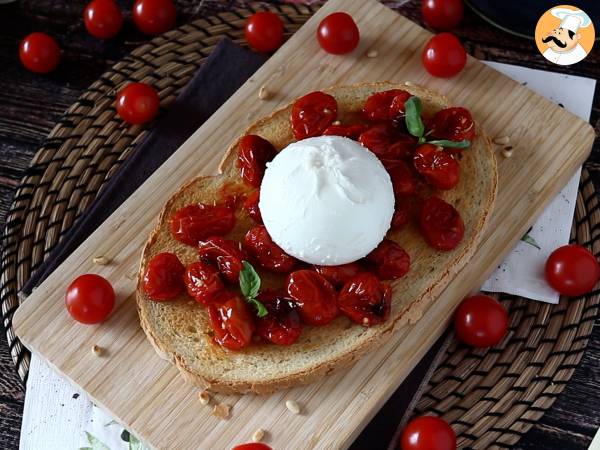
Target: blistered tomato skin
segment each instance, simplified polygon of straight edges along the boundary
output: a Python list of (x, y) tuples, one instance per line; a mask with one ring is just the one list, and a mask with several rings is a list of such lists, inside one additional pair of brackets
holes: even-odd
[(456, 334), (459, 340), (471, 346), (481, 348), (494, 346), (500, 342), (507, 333), (509, 320), (507, 312), (500, 302), (493, 298), (485, 295), (477, 295), (464, 299), (458, 307), (454, 319)]
[(291, 345), (297, 341), (302, 331), (302, 325), (295, 305), (292, 300), (288, 298), (285, 292), (281, 291), (264, 291), (259, 294), (258, 298), (268, 310), (268, 314), (264, 317), (257, 319), (256, 324), (257, 326), (256, 333), (267, 341), (279, 345)]
[(395, 160), (391, 161), (385, 161), (384, 165), (391, 179), (395, 196), (406, 196), (415, 194), (417, 186), (417, 182), (413, 173), (407, 163), (402, 160)]
[(309, 325), (316, 326), (326, 325), (338, 316), (339, 313), (336, 300), (337, 295), (333, 286), (323, 277), (314, 271), (310, 270), (300, 270), (290, 274), (287, 279), (286, 283), (288, 296), (294, 301), (297, 306), (299, 314), (303, 322)]
[(419, 218), (420, 229), (429, 245), (438, 250), (443, 251), (450, 251), (457, 247), (463, 239), (465, 228), (459, 213), (453, 206), (436, 196), (432, 196), (424, 202), (420, 209)]
[(244, 246), (253, 258), (264, 268), (273, 272), (286, 274), (292, 271), (297, 263), (296, 259), (286, 253), (278, 246), (273, 242), (264, 225), (258, 225), (247, 232), (244, 239)]
[(240, 243), (232, 240), (226, 239), (218, 236), (214, 236), (198, 242), (198, 251), (201, 258), (216, 265), (219, 271), (228, 282), (235, 284), (239, 283), (239, 274), (242, 268), (242, 262), (249, 259), (245, 251), (241, 248)]
[(219, 296), (224, 290), (224, 286), (217, 270), (212, 266), (202, 261), (198, 261), (191, 264), (187, 267), (184, 276), (184, 281), (188, 294), (198, 302), (206, 306), (217, 300)]
[(323, 49), (329, 53), (338, 55), (349, 53), (357, 47), (360, 39), (360, 33), (358, 28), (352, 17), (348, 14), (343, 12), (337, 12), (329, 15), (322, 20), (317, 29), (317, 38), (320, 45)]
[(332, 135), (346, 137), (355, 140), (357, 140), (361, 133), (362, 133), (368, 129), (368, 126), (363, 124), (353, 124), (351, 125), (331, 125), (324, 130), (323, 135)]
[(247, 346), (251, 343), (253, 333), (255, 329), (254, 318), (246, 302), (238, 294), (231, 294), (230, 298), (219, 304), (211, 303), (208, 308), (209, 319), (214, 332), (214, 341), (218, 344), (231, 350), (237, 351)]
[(276, 150), (270, 142), (263, 138), (257, 135), (246, 135), (241, 138), (239, 142), (239, 151), (237, 163), (240, 175), (245, 182), (254, 187), (258, 188), (260, 186), (267, 162), (271, 161), (276, 156)]
[(393, 241), (388, 239), (384, 239), (375, 250), (374, 250), (367, 256), (367, 260), (371, 263), (378, 277), (383, 280), (391, 280), (403, 277), (410, 269), (410, 257), (402, 247)]
[(392, 290), (389, 284), (380, 282), (376, 276), (370, 273), (361, 273), (350, 279), (343, 287), (338, 297), (338, 305), (341, 312), (356, 323), (365, 326), (369, 326), (381, 324), (388, 319), (391, 308), (391, 298)]
[(475, 126), (474, 122), (470, 113), (467, 109), (460, 107), (452, 107), (438, 111), (433, 117), (430, 122), (430, 133), (433, 139), (439, 139), (457, 141), (468, 140), (472, 142), (476, 135)]
[(565, 245), (553, 251), (546, 261), (545, 268), (545, 275), (547, 280), (551, 287), (563, 295), (572, 296), (576, 296), (585, 294), (591, 291), (597, 283), (600, 277), (600, 267), (596, 258), (589, 250), (584, 247), (577, 245)]
[(151, 300), (158, 301), (165, 301), (173, 299), (185, 291), (185, 286), (183, 278), (185, 272), (185, 268), (176, 255), (172, 253), (165, 252), (155, 255), (149, 262), (144, 274), (143, 283), (144, 290)]
[(359, 142), (375, 154), (378, 158), (383, 160), (390, 159), (395, 159), (389, 153), (389, 148), (395, 140), (398, 135), (392, 124), (386, 122), (373, 125), (359, 136)]
[(417, 148), (413, 158), (413, 163), (416, 171), (423, 175), (429, 184), (438, 189), (447, 190), (454, 188), (459, 183), (460, 177), (460, 165), (451, 154), (443, 150), (443, 148), (430, 144), (424, 144)]
[(416, 216), (418, 211), (417, 204), (418, 199), (416, 197), (408, 196), (399, 196), (396, 197), (394, 214), (392, 218), (391, 228), (394, 231), (400, 230), (413, 220)]
[(256, 223), (262, 224), (262, 218), (259, 207), (260, 191), (257, 190), (248, 195), (244, 203), (244, 209), (250, 218), (252, 218)]
[(84, 274), (75, 279), (68, 288), (65, 299), (65, 305), (70, 315), (79, 322), (86, 324), (94, 324), (102, 322), (106, 319), (114, 307), (115, 301), (115, 293), (111, 284), (106, 279), (99, 275), (93, 274)]
[(406, 91), (398, 89), (391, 90), (385, 91), (375, 93), (368, 97), (363, 108), (363, 116), (367, 119), (374, 122), (394, 120), (399, 116), (403, 115), (404, 111), (404, 104), (412, 95)]
[(337, 287), (341, 287), (352, 278), (364, 270), (358, 263), (354, 262), (336, 266), (314, 266), (315, 271), (329, 281), (333, 285)]
[(182, 208), (175, 212), (170, 220), (170, 230), (174, 238), (180, 242), (192, 246), (197, 246), (199, 242), (213, 236), (221, 236), (226, 234), (232, 230), (235, 225), (235, 214), (233, 209), (224, 205), (208, 205), (199, 203), (189, 205)]
[(291, 116), (291, 124), (294, 137), (298, 140), (321, 135), (333, 123), (337, 117), (337, 102), (333, 96), (319, 91), (314, 91), (300, 98), (293, 104)]

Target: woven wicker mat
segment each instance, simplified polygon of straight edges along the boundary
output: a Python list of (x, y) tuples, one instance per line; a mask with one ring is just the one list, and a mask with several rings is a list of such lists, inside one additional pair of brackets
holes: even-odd
[[(19, 303), (18, 293), (29, 277), (94, 199), (99, 191), (145, 133), (142, 127), (125, 127), (115, 115), (113, 104), (115, 90), (125, 82), (132, 80), (150, 82), (159, 89), (162, 106), (167, 107), (224, 35), (243, 45), (243, 24), (254, 9), (248, 8), (224, 13), (198, 20), (158, 37), (136, 49), (94, 83), (66, 113), (52, 131), (36, 155), (17, 193), (8, 218), (2, 246), (0, 289), (3, 323), (6, 328), (10, 350), (20, 376), (25, 381), (29, 366), (29, 355), (13, 332), (11, 318)], [(550, 305), (514, 297), (502, 297), (511, 317), (510, 332), (502, 344), (492, 349), (473, 350), (452, 342), (417, 406), (417, 412), (433, 412), (443, 416), (454, 425), (461, 446), (481, 448), (512, 446), (554, 401), (570, 378), (584, 351), (597, 313), (599, 296), (595, 294)], [(573, 239), (600, 254), (599, 230), (600, 216), (594, 187), (588, 173), (584, 170), (576, 208), (576, 225), (573, 230)], [(266, 7), (279, 13), (284, 20), (287, 35), (291, 34), (304, 23), (318, 7), (286, 5)]]

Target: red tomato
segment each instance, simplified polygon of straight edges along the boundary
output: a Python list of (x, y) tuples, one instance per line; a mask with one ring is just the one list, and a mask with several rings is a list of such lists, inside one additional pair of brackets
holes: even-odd
[(578, 245), (565, 245), (553, 251), (546, 261), (545, 270), (546, 279), (551, 287), (563, 295), (570, 296), (577, 296), (585, 294), (592, 290), (600, 278), (600, 267), (596, 258), (590, 251), (583, 247)]
[(336, 302), (336, 293), (334, 287), (323, 277), (317, 273), (311, 270), (300, 270), (290, 274), (287, 279), (286, 283), (288, 296), (293, 299), (297, 306), (299, 314), (304, 323), (315, 326), (325, 325), (329, 323), (338, 316), (338, 308)]
[(221, 236), (226, 234), (232, 230), (235, 225), (235, 212), (231, 207), (223, 205), (208, 205), (200, 203), (189, 205), (177, 210), (170, 219), (170, 229), (173, 236), (178, 241), (191, 246), (196, 246), (203, 240), (213, 236)]
[(396, 231), (402, 228), (415, 218), (417, 211), (417, 198), (410, 196), (397, 196), (395, 200), (395, 209), (391, 225), (392, 230)]
[(271, 450), (273, 449), (269, 446), (265, 444), (261, 443), (248, 443), (244, 444), (238, 445), (232, 448), (232, 450)]
[(406, 162), (402, 160), (393, 160), (391, 161), (386, 161), (384, 164), (387, 171), (390, 176), (392, 182), (394, 193), (397, 196), (411, 195), (415, 193), (417, 186), (417, 181), (410, 168)]
[(422, 54), (422, 62), (426, 70), (433, 76), (446, 78), (454, 76), (460, 72), (466, 64), (467, 60), (467, 55), (465, 50), (458, 38), (452, 34), (444, 32), (432, 37), (428, 42), (425, 47)]
[(187, 266), (184, 276), (184, 281), (189, 295), (200, 303), (206, 306), (215, 301), (224, 291), (224, 286), (217, 270), (212, 266), (202, 261), (198, 261)]
[(130, 124), (140, 124), (148, 122), (154, 119), (158, 113), (160, 104), (160, 99), (156, 90), (151, 86), (144, 83), (130, 83), (118, 92), (116, 102), (116, 107), (118, 115), (126, 122)]
[(253, 257), (257, 260), (260, 265), (266, 269), (276, 273), (287, 273), (291, 272), (296, 264), (296, 259), (287, 254), (278, 246), (273, 242), (266, 228), (262, 225), (258, 225), (248, 231), (244, 239), (244, 245)]
[(291, 124), (294, 136), (297, 140), (320, 135), (330, 126), (337, 116), (337, 102), (333, 96), (319, 91), (315, 91), (297, 99), (292, 108), (291, 119)]
[(377, 325), (383, 323), (389, 316), (391, 308), (391, 301), (392, 287), (387, 283), (381, 283), (376, 276), (370, 273), (362, 273), (355, 276), (346, 283), (342, 289), (338, 297), (338, 305), (341, 312), (356, 323), (365, 326)]
[(472, 141), (475, 137), (475, 126), (471, 114), (467, 109), (460, 107), (452, 107), (438, 111), (433, 117), (430, 122), (431, 129), (430, 133), (432, 138), (456, 141), (468, 140)]
[(257, 223), (262, 223), (262, 218), (259, 207), (260, 192), (261, 191), (257, 190), (249, 194), (244, 203), (244, 209), (249, 216)]
[(398, 134), (392, 124), (386, 122), (373, 125), (359, 136), (359, 142), (371, 151), (380, 159), (395, 159), (389, 150), (389, 149), (398, 136)]
[(345, 264), (336, 266), (315, 266), (314, 268), (316, 272), (322, 276), (333, 285), (337, 287), (341, 287), (353, 277), (363, 271), (362, 266), (355, 262)]
[(397, 279), (403, 277), (410, 270), (410, 256), (398, 244), (393, 241), (388, 239), (384, 239), (375, 250), (374, 250), (366, 257), (367, 261), (373, 265), (376, 273), (379, 278), (385, 280)]
[(115, 301), (115, 293), (112, 286), (106, 279), (99, 275), (93, 274), (84, 274), (75, 279), (70, 285), (67, 290), (65, 301), (66, 307), (70, 315), (79, 322), (86, 324), (94, 324), (102, 322), (106, 319), (114, 307)]
[(302, 331), (302, 326), (297, 312), (295, 306), (289, 298), (287, 298), (284, 292), (274, 291), (264, 291), (259, 294), (258, 299), (264, 304), (269, 313), (264, 317), (257, 319), (257, 334), (268, 341), (278, 345), (290, 345), (297, 341)]
[(420, 230), (429, 244), (434, 248), (441, 251), (449, 251), (457, 247), (462, 240), (464, 235), (464, 224), (459, 213), (453, 206), (436, 196), (432, 196), (423, 203), (419, 215)]
[(111, 38), (118, 34), (123, 24), (123, 17), (120, 9), (114, 0), (92, 0), (86, 7), (83, 15), (85, 27), (90, 34), (95, 37), (101, 39), (106, 39)]
[(159, 35), (171, 29), (175, 26), (177, 13), (176, 8), (172, 0), (136, 0), (132, 12), (133, 21), (136, 27), (143, 33), (149, 35)]
[(331, 125), (324, 130), (323, 135), (333, 135), (345, 137), (352, 139), (357, 140), (361, 133), (365, 131), (368, 127), (362, 124), (355, 124), (351, 125)]
[(381, 121), (394, 120), (400, 115), (404, 113), (404, 103), (413, 95), (406, 91), (398, 89), (393, 89), (372, 94), (368, 97), (363, 108), (363, 114), (366, 119), (373, 121)]
[(249, 259), (245, 251), (241, 249), (241, 243), (216, 236), (198, 242), (198, 249), (200, 257), (217, 265), (220, 273), (231, 283), (237, 284), (239, 281), (239, 274), (242, 268), (242, 262)]
[(424, 144), (417, 148), (413, 158), (414, 167), (433, 187), (444, 190), (452, 189), (458, 184), (460, 177), (460, 165), (451, 154), (444, 151), (442, 147), (438, 147), (431, 144)]
[(155, 255), (149, 262), (144, 275), (143, 284), (144, 290), (152, 300), (157, 301), (171, 300), (185, 291), (185, 285), (183, 279), (185, 268), (176, 255), (172, 253), (165, 252)]
[(211, 325), (214, 331), (214, 341), (220, 345), (232, 350), (238, 350), (250, 344), (255, 327), (254, 318), (250, 311), (248, 305), (239, 295), (230, 293), (231, 296), (221, 304), (215, 304), (213, 303), (208, 306), (208, 312)]
[(456, 437), (454, 432), (447, 422), (440, 418), (431, 416), (421, 416), (414, 419), (407, 424), (402, 433), (400, 441), (401, 450), (456, 450)]
[(276, 13), (264, 11), (256, 13), (249, 17), (246, 23), (244, 31), (245, 37), (251, 47), (260, 52), (270, 52), (275, 50), (282, 45), (284, 37), (284, 29), (282, 21)]
[(474, 347), (490, 347), (498, 344), (507, 333), (508, 325), (508, 315), (506, 310), (501, 303), (491, 297), (484, 295), (477, 295), (464, 299), (458, 307), (455, 314), (454, 321), (457, 338), (461, 341)]
[(267, 162), (271, 161), (276, 156), (276, 150), (270, 142), (257, 135), (246, 135), (241, 138), (239, 142), (239, 151), (237, 163), (241, 178), (253, 187), (260, 187), (260, 186)]
[(360, 37), (360, 33), (358, 28), (352, 17), (348, 14), (344, 12), (337, 12), (329, 15), (320, 22), (317, 31), (317, 38), (321, 47), (327, 52), (333, 54), (345, 54), (350, 52), (356, 48), (359, 42)]
[(21, 62), (26, 69), (36, 73), (48, 73), (54, 70), (59, 64), (61, 57), (61, 50), (55, 39), (45, 33), (38, 32), (34, 32), (25, 37), (20, 43), (19, 54)]
[(426, 23), (433, 28), (439, 30), (446, 31), (454, 29), (461, 21), (463, 14), (463, 0), (422, 0), (422, 14)]

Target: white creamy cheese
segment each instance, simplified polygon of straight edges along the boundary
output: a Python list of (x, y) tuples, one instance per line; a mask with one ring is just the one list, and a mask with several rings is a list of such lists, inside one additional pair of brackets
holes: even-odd
[(373, 153), (352, 139), (336, 136), (320, 136), (299, 141), (291, 144), (284, 149), (268, 164), (261, 184), (259, 207), (264, 224), (274, 242), (287, 253), (307, 263), (322, 265), (337, 265), (355, 261), (367, 255), (382, 241), (390, 226), (394, 210), (394, 196), (391, 180), (383, 165)]

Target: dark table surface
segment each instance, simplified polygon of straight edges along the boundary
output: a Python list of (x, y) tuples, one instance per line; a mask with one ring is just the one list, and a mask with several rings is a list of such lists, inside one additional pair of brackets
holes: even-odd
[[(22, 0), (14, 4), (0, 5), (0, 134), (0, 228), (2, 228), (15, 191), (33, 154), (60, 116), (99, 75), (128, 52), (143, 42), (145, 38), (137, 33), (129, 23), (117, 39), (106, 42), (97, 41), (86, 34), (80, 19), (85, 2), (77, 0)], [(543, 450), (586, 449), (600, 423), (600, 327), (596, 327), (581, 363), (566, 389), (553, 406), (519, 443), (516, 448)], [(469, 10), (457, 32), (469, 52), (478, 58), (579, 75), (596, 79), (600, 78), (600, 43), (584, 61), (570, 68), (551, 65), (535, 50), (533, 42), (497, 31)], [(18, 447), (25, 392), (14, 369), (7, 349), (5, 333), (0, 331), (0, 449), (12, 449)], [(38, 76), (23, 70), (18, 61), (18, 41), (31, 31), (46, 31), (54, 35), (65, 51), (64, 59), (57, 71), (49, 76)], [(179, 23), (222, 10), (243, 5), (243, 1), (221, 0), (178, 0)], [(413, 20), (420, 23), (419, 0), (386, 2)], [(598, 187), (600, 182), (600, 146), (597, 141), (587, 165)], [(598, 134), (600, 130), (600, 94), (596, 91), (591, 122)], [(119, 1), (125, 10), (130, 10), (133, 1)]]

